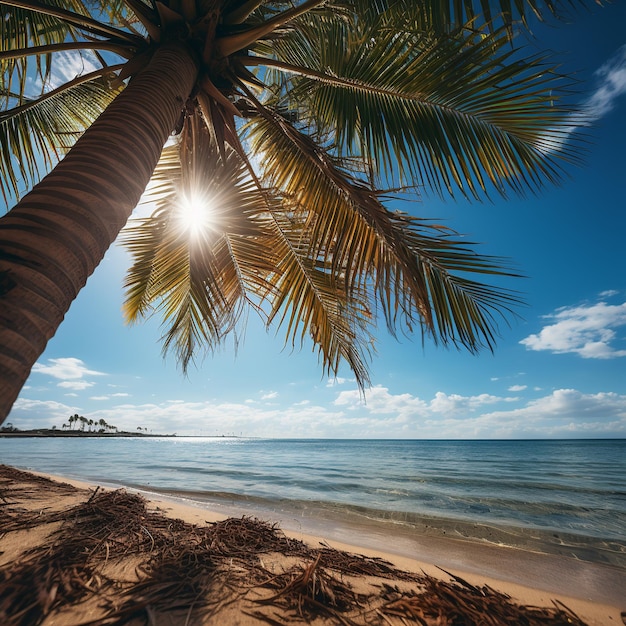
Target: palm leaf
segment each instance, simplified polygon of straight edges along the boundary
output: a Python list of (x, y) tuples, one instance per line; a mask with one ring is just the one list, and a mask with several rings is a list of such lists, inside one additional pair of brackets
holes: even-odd
[(7, 194), (20, 195), (20, 184), (33, 185), (39, 177), (39, 159), (43, 158), (44, 167), (48, 167), (71, 145), (82, 131), (87, 128), (113, 99), (119, 90), (111, 89), (108, 78), (97, 71), (95, 76), (86, 76), (32, 101), (27, 101), (18, 107), (0, 113), (0, 187), (6, 199)]
[[(77, 34), (73, 26), (64, 22), (57, 17), (38, 12), (33, 12), (25, 8), (5, 5), (0, 3), (0, 18), (2, 26), (2, 37), (0, 37), (0, 52), (27, 49), (32, 46), (49, 45), (60, 43)], [(2, 74), (4, 97), (13, 90), (20, 98), (24, 96), (32, 58), (20, 57), (0, 61), (0, 70)], [(49, 69), (50, 55), (43, 59), (37, 58), (35, 71), (43, 86), (49, 78)], [(80, 2), (66, 2), (60, 1), (56, 6), (72, 6), (76, 11), (84, 10)]]
[(277, 322), (279, 328), (285, 327), (286, 338), (294, 347), (298, 338), (301, 347), (306, 337), (310, 338), (317, 349), (325, 372), (336, 375), (342, 361), (348, 364), (355, 376), (358, 385), (362, 388), (369, 384), (367, 361), (371, 355), (373, 340), (370, 332), (372, 321), (366, 292), (353, 289), (348, 293), (341, 275), (336, 274), (328, 263), (314, 257), (310, 253), (312, 247), (306, 236), (306, 225), (287, 211), (282, 214), (274, 212), (276, 235), (274, 248), (278, 261), (273, 277), (273, 295), (271, 299), (271, 310), (268, 323)]
[[(318, 347), (326, 370), (336, 372), (341, 360), (347, 361), (363, 385), (368, 378), (364, 358), (370, 337), (362, 332), (364, 303), (354, 293), (349, 299), (344, 287), (323, 264), (310, 257), (308, 247), (304, 246), (297, 223), (267, 190), (261, 190), (253, 174), (248, 175), (238, 155), (230, 150), (223, 153), (215, 144), (212, 133), (202, 128), (190, 129), (188, 121), (178, 144), (167, 148), (155, 173), (149, 197), (155, 200), (158, 208), (152, 216), (127, 230), (124, 240), (134, 259), (126, 281), (127, 294), (125, 308), (127, 318), (132, 321), (149, 314), (153, 307), (163, 315), (166, 331), (164, 335), (164, 351), (174, 350), (184, 370), (199, 348), (214, 349), (235, 326), (245, 310), (251, 306), (263, 316), (268, 315), (267, 323), (284, 327), (287, 339), (295, 342), (297, 336), (309, 336)], [(195, 239), (183, 234), (176, 222), (177, 201), (184, 192), (191, 189), (211, 196), (220, 209), (219, 229)]]
[[(377, 33), (319, 21), (327, 32), (318, 39), (337, 41), (336, 46), (307, 47), (282, 40), (275, 48), (291, 67), (307, 62), (318, 74), (293, 75), (285, 91), (285, 99), (310, 112), (311, 125), (327, 133), (333, 131), (343, 153), (359, 155), (382, 176), (398, 175), (403, 179), (414, 180), (439, 193), (461, 193), (475, 197), (494, 188), (504, 196), (509, 189), (521, 194), (528, 188), (537, 189), (547, 181), (557, 182), (562, 174), (559, 160), (574, 160), (574, 150), (563, 140), (571, 128), (570, 110), (558, 104), (559, 76), (537, 58), (515, 60), (501, 33), (478, 37), (461, 33), (454, 37), (416, 39), (412, 33)], [(310, 49), (309, 59), (302, 57)]]
[(438, 341), (463, 345), (474, 351), (482, 345), (492, 347), (495, 328), (494, 312), (502, 310), (509, 311), (520, 299), (505, 290), (487, 287), (467, 278), (466, 274), (510, 274), (503, 259), (479, 256), (470, 245), (455, 237), (453, 232), (419, 219), (388, 211), (381, 202), (378, 195), (341, 169), (341, 162), (313, 143), (310, 137), (294, 128), (286, 119), (264, 107), (262, 113), (250, 123), (248, 138), (254, 150), (263, 155), (262, 161), (265, 174), (274, 186), (281, 189), (292, 220), (298, 224), (298, 258), (306, 257), (341, 281), (341, 287), (349, 297), (357, 297), (355, 317), (364, 321), (375, 307), (373, 288), (382, 307), (389, 328), (394, 333), (399, 324), (409, 328), (418, 323)]
[(413, 27), (430, 29), (440, 33), (449, 32), (471, 22), (480, 27), (485, 25), (496, 28), (504, 26), (510, 39), (515, 35), (515, 27), (521, 24), (528, 29), (530, 17), (543, 21), (553, 18), (564, 19), (574, 9), (585, 4), (583, 0), (421, 0), (417, 3), (411, 0), (348, 0), (344, 2), (338, 1), (332, 4), (354, 9), (366, 19), (378, 20), (382, 14), (391, 22), (403, 21), (407, 28)]
[[(142, 220), (126, 229), (123, 241), (133, 256), (134, 262), (127, 275), (125, 313), (129, 322), (145, 316), (153, 309), (162, 313), (166, 330), (164, 336), (164, 351), (173, 350), (185, 371), (198, 349), (215, 349), (236, 325), (249, 304), (257, 306), (261, 296), (272, 287), (265, 279), (273, 267), (273, 249), (263, 213), (266, 209), (266, 199), (250, 178), (236, 153), (219, 149), (208, 130), (191, 118), (187, 122), (177, 145), (167, 147), (156, 170), (149, 197), (158, 207), (151, 217)], [(212, 226), (194, 235), (182, 229), (180, 221), (181, 199), (192, 194), (203, 195), (210, 200), (216, 213)]]

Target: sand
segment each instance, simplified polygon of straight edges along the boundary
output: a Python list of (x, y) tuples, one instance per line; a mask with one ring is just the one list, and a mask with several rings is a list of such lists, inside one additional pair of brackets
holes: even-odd
[[(172, 499), (37, 474), (0, 466), (0, 624), (8, 626), (61, 626), (129, 624), (171, 625), (212, 624), (236, 625), (309, 623), (314, 624), (429, 624), (521, 624), (619, 626), (626, 623), (626, 579), (623, 570), (558, 557), (438, 538), (374, 537), (336, 528), (317, 536), (277, 527), (272, 523), (248, 517), (231, 517)], [(349, 543), (337, 541), (337, 537), (350, 538)]]

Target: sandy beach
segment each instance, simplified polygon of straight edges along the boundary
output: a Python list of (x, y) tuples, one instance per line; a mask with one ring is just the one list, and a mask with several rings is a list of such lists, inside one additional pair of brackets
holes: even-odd
[(0, 466), (0, 622), (6, 626), (148, 624), (152, 625), (223, 624), (229, 625), (310, 623), (317, 624), (483, 624), (618, 625), (625, 623), (626, 594), (622, 595), (624, 572), (616, 568), (583, 564), (568, 558), (431, 538), (409, 544), (403, 537), (359, 538), (358, 529), (353, 529), (349, 542), (339, 541), (346, 529), (313, 536), (251, 517), (229, 517), (172, 499), (106, 487)]

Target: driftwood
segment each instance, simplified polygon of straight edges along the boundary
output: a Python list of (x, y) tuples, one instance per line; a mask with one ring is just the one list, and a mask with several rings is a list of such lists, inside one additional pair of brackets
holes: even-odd
[[(346, 626), (412, 624), (431, 626), (511, 625), (544, 626), (584, 626), (584, 622), (558, 601), (550, 607), (519, 606), (510, 597), (486, 586), (478, 587), (445, 571), (445, 579), (402, 571), (383, 560), (343, 552), (324, 546), (315, 548), (289, 538), (274, 525), (250, 517), (234, 518), (201, 526), (166, 517), (161, 512), (148, 509), (146, 499), (123, 490), (82, 492), (74, 487), (0, 465), (0, 541), (9, 541), (14, 533), (38, 527), (49, 531), (46, 543), (25, 551), (17, 560), (0, 565), (0, 623), (7, 626), (36, 626), (44, 623), (47, 617), (91, 601), (98, 607), (98, 618), (80, 622), (82, 626), (109, 626), (127, 624), (155, 624), (159, 615), (167, 614), (177, 624), (220, 623), (215, 618), (224, 609), (235, 606), (250, 618), (273, 626), (295, 623), (342, 624)], [(37, 498), (52, 494), (60, 497), (82, 493), (85, 500), (70, 508), (37, 508)], [(119, 563), (134, 563), (132, 578), (121, 580), (110, 574)], [(281, 555), (286, 566), (277, 571), (265, 565), (271, 555)]]

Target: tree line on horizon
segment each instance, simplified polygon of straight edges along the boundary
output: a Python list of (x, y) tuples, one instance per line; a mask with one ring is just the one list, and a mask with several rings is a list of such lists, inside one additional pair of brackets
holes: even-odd
[(62, 424), (62, 429), (69, 429), (73, 430), (75, 424), (80, 424), (80, 430), (84, 431), (86, 426), (91, 433), (92, 427), (99, 428), (98, 432), (119, 432), (118, 427), (107, 423), (105, 419), (94, 420), (90, 418), (86, 418), (81, 415), (75, 414), (70, 416), (67, 422)]
[[(74, 430), (76, 425), (82, 433), (87, 428), (88, 432), (105, 433), (117, 433), (130, 434), (114, 425), (107, 423), (104, 417), (98, 420), (90, 419), (76, 413), (69, 417), (67, 422), (64, 422), (61, 426), (61, 430)], [(16, 427), (13, 423), (9, 422), (0, 426), (0, 432), (5, 433), (26, 432)], [(146, 427), (137, 426), (136, 429), (139, 434), (147, 434), (152, 432)], [(53, 425), (49, 430), (58, 430), (57, 425)], [(49, 429), (33, 429), (36, 430), (47, 430)]]

